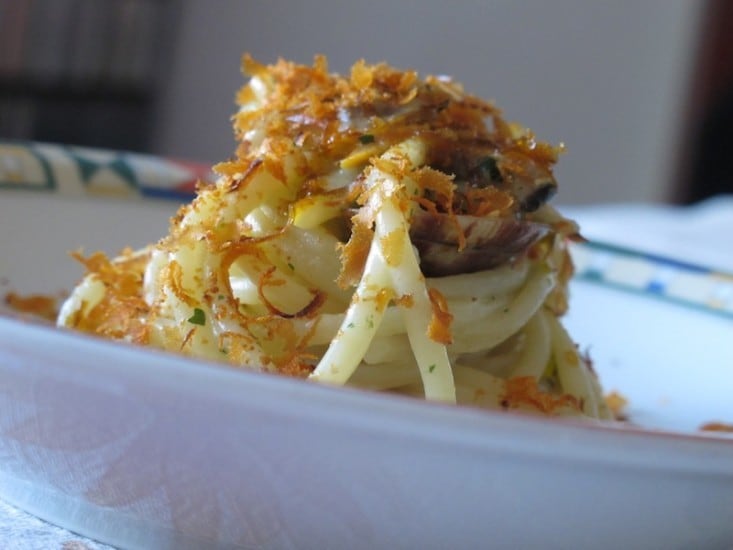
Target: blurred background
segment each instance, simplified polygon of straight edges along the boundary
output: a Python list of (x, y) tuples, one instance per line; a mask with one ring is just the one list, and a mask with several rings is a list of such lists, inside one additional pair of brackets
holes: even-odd
[(346, 71), (359, 57), (434, 74), (451, 74), (472, 93), (495, 100), (509, 118), (532, 128), (541, 139), (568, 146), (556, 172), (562, 188), (557, 201), (566, 204), (629, 202), (687, 203), (733, 189), (733, 168), (726, 158), (733, 147), (733, 44), (728, 35), (733, 25), (733, 3), (722, 0), (521, 0), (376, 0), (354, 3), (331, 0), (288, 1), (202, 0), (0, 0), (0, 138), (27, 139), (141, 151), (211, 163), (230, 157), (235, 147), (230, 126), (235, 91), (246, 81), (240, 72), (240, 57), (245, 50), (266, 64), (283, 57), (310, 64), (315, 53), (327, 54), (332, 71)]

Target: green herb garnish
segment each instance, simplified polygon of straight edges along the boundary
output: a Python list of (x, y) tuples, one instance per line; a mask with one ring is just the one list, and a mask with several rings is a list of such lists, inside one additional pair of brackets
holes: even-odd
[(375, 137), (373, 135), (369, 134), (364, 134), (359, 137), (359, 141), (363, 144), (367, 144), (372, 143), (375, 141)]
[(502, 180), (502, 176), (495, 158), (488, 156), (487, 157), (483, 157), (477, 166), (477, 169), (482, 176), (492, 181), (501, 182)]
[(431, 364), (428, 368), (428, 372), (431, 373), (435, 370), (436, 366), (436, 364)]
[(204, 326), (206, 321), (206, 317), (203, 310), (199, 308), (194, 308), (194, 312), (192, 316), (187, 321), (191, 323), (197, 325)]

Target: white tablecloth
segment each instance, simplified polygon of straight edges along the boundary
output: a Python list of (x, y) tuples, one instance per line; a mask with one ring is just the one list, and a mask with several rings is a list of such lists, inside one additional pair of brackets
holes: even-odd
[[(690, 207), (678, 207), (655, 205), (625, 204), (560, 208), (564, 213), (579, 221), (585, 238), (626, 246), (719, 270), (733, 273), (733, 196), (724, 196)], [(0, 548), (19, 550), (93, 550), (110, 548), (42, 521), (0, 500)]]
[(96, 550), (109, 549), (110, 547), (76, 535), (62, 528), (47, 523), (0, 500), (0, 548), (16, 550)]

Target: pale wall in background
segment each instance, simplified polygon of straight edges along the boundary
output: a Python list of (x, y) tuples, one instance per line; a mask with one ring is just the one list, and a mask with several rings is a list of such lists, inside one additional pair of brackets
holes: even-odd
[(398, 67), (452, 75), (475, 94), (495, 100), (509, 118), (532, 128), (543, 139), (568, 145), (556, 172), (561, 185), (558, 203), (580, 203), (616, 201), (667, 201), (676, 160), (701, 2), (685, 0), (557, 0), (551, 1), (473, 0), (448, 2), (435, 0), (347, 2), (335, 0), (286, 1), (184, 0), (179, 37), (156, 119), (155, 152), (215, 162), (229, 157), (235, 148), (228, 117), (234, 112), (234, 91), (245, 82), (239, 71), (241, 52), (248, 51), (265, 63), (281, 56), (310, 64), (315, 53), (327, 54), (332, 70), (345, 71), (358, 57), (373, 61), (385, 60)]

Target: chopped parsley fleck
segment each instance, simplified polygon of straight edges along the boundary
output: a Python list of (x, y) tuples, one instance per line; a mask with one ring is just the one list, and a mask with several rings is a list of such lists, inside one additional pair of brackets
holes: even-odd
[(495, 158), (488, 156), (483, 158), (482, 158), (477, 167), (481, 175), (493, 181), (502, 182), (502, 176)]
[(221, 354), (227, 355), (229, 352), (230, 351), (226, 348), (222, 348), (219, 350)]
[(352, 322), (350, 322), (349, 324), (348, 322), (347, 328), (354, 328), (355, 326), (356, 325)]
[(193, 315), (187, 321), (191, 323), (197, 325), (204, 326), (206, 321), (205, 313), (202, 309), (198, 308), (194, 308)]
[(287, 264), (290, 269), (294, 271), (295, 269), (294, 265), (292, 263), (288, 262)]
[(223, 300), (225, 299), (225, 295), (221, 294), (220, 293), (217, 297), (218, 300)]
[(369, 134), (364, 134), (359, 137), (359, 141), (363, 144), (366, 144), (373, 143), (375, 139), (373, 135)]
[(428, 372), (431, 373), (435, 370), (436, 366), (436, 364), (431, 364), (428, 368)]

